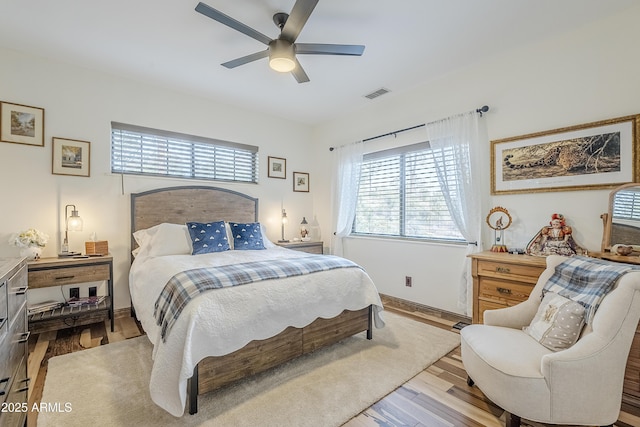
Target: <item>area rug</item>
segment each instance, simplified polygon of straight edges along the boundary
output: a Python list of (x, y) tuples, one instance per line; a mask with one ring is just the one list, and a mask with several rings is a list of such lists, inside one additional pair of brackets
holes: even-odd
[(102, 346), (49, 359), (42, 402), (61, 410), (39, 413), (37, 423), (38, 427), (57, 426), (226, 426), (340, 426), (459, 345), (459, 335), (385, 311), (386, 328), (374, 330), (374, 340), (366, 340), (363, 333), (226, 388), (200, 397), (198, 414), (175, 418), (153, 403), (148, 390), (151, 366), (151, 345), (145, 336)]

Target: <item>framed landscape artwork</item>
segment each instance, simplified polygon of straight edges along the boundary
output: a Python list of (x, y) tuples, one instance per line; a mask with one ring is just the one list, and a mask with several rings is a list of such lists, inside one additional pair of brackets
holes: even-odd
[(640, 176), (637, 157), (640, 147), (640, 115), (635, 115), (510, 138), (491, 141), (491, 195), (557, 191), (583, 190), (608, 188), (627, 182), (635, 182)]
[(30, 145), (44, 147), (44, 109), (42, 108), (4, 102), (0, 102), (0, 140), (6, 142)]
[(309, 173), (297, 172), (293, 172), (293, 191), (298, 192), (309, 192)]
[(86, 177), (90, 177), (90, 142), (53, 137), (53, 158), (52, 173), (60, 175), (69, 175)]
[(268, 177), (275, 178), (286, 179), (286, 159), (282, 158), (268, 156)]

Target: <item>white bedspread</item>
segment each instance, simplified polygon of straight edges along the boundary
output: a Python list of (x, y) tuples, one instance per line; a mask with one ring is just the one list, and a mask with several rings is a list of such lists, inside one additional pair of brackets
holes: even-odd
[(332, 319), (344, 310), (359, 310), (373, 303), (375, 327), (380, 328), (385, 325), (381, 316), (382, 304), (375, 285), (363, 270), (355, 268), (345, 268), (293, 277), (213, 290), (199, 296), (189, 303), (172, 329), (164, 344), (160, 336), (160, 328), (155, 322), (153, 315), (155, 301), (169, 279), (179, 271), (206, 266), (215, 266), (252, 261), (305, 256), (309, 254), (278, 247), (265, 250), (247, 251), (230, 251), (200, 255), (175, 255), (156, 257), (136, 258), (130, 270), (130, 291), (136, 314), (154, 347), (153, 355), (154, 359), (149, 390), (153, 401), (174, 416), (182, 416), (185, 408), (187, 380), (192, 376), (195, 365), (205, 357), (226, 355), (241, 348), (251, 341), (269, 338), (281, 332), (289, 326), (304, 327), (319, 317)]

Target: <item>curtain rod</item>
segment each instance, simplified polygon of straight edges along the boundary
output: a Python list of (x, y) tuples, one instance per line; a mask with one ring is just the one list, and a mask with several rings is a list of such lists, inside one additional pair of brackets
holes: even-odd
[[(400, 133), (419, 128), (427, 126), (425, 123), (421, 124), (402, 129), (368, 138), (362, 140), (363, 143), (366, 142), (384, 137), (393, 135), (395, 136)], [(480, 117), (489, 110), (489, 107), (485, 105), (475, 110), (476, 112), (480, 114)], [(328, 151), (333, 151), (336, 147), (330, 147)], [(440, 120), (428, 123), (430, 124), (438, 122)]]

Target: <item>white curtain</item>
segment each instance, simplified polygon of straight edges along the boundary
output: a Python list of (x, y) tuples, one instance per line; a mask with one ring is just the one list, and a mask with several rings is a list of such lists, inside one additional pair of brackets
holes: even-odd
[(355, 216), (357, 199), (363, 155), (364, 145), (362, 141), (354, 143), (346, 145), (333, 149), (334, 160), (333, 164), (334, 169), (332, 174), (333, 180), (332, 215), (335, 234), (332, 240), (332, 254), (343, 256), (343, 238), (350, 234)]
[[(481, 169), (479, 168), (480, 148), (489, 146), (483, 122), (476, 111), (472, 111), (435, 122), (426, 124), (428, 140), (431, 146), (439, 182), (452, 218), (463, 236), (468, 243), (466, 255), (482, 250), (481, 234), (482, 216), (481, 191)], [(472, 290), (471, 261), (466, 256), (459, 286), (458, 307), (468, 315), (472, 314)]]

